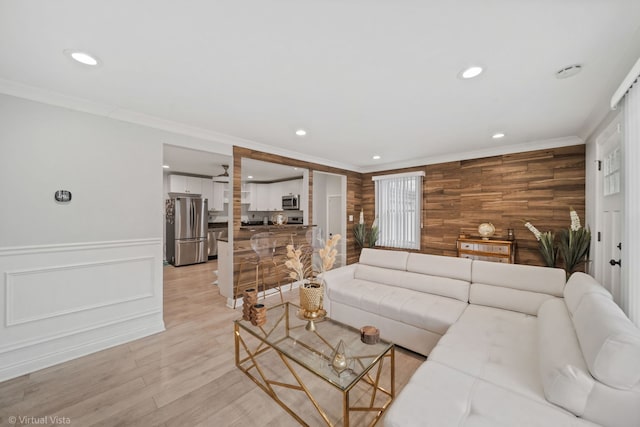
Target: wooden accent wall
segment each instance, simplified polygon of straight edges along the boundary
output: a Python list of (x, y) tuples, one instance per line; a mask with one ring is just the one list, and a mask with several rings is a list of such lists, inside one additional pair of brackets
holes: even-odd
[[(351, 215), (358, 217), (362, 204), (361, 194), (362, 182), (362, 177), (360, 173), (296, 159), (235, 146), (233, 150), (234, 167), (233, 172), (234, 187), (233, 198), (234, 219), (233, 230), (235, 235), (239, 232), (241, 224), (240, 218), (241, 212), (241, 196), (242, 158), (247, 158), (296, 167), (309, 169), (309, 222), (313, 223), (312, 215), (313, 185), (313, 171), (317, 171), (345, 175), (347, 179), (347, 198), (346, 203), (347, 209), (346, 216)], [(347, 236), (343, 236), (347, 241), (347, 263), (350, 264), (359, 261), (359, 250), (356, 246), (351, 231), (354, 223), (347, 222)]]
[(506, 236), (507, 228), (513, 228), (517, 242), (516, 263), (535, 265), (544, 265), (538, 250), (538, 243), (532, 233), (524, 227), (524, 222), (528, 220), (542, 232), (549, 230), (557, 231), (570, 225), (569, 208), (575, 208), (584, 224), (585, 200), (585, 145), (566, 147), (430, 165), (421, 167), (362, 174), (362, 201), (367, 223), (374, 217), (374, 184), (371, 176), (420, 170), (424, 170), (426, 174), (423, 189), (423, 228), (421, 240), (421, 252), (440, 255), (456, 256), (456, 240), (460, 232), (478, 236), (477, 227), (481, 222), (492, 222), (496, 228), (496, 236)]

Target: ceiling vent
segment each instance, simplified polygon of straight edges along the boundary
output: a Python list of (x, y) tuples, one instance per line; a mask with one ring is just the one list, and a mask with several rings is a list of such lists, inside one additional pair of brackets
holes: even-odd
[(561, 69), (555, 73), (557, 79), (565, 79), (573, 76), (577, 74), (581, 71), (582, 67), (581, 65), (575, 64), (574, 64)]

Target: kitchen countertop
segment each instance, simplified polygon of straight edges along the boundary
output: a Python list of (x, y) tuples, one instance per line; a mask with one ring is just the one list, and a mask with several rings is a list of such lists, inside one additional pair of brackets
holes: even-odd
[[(274, 232), (286, 230), (307, 229), (311, 227), (316, 227), (316, 225), (292, 224), (286, 224), (281, 226), (273, 225), (246, 225), (239, 227), (242, 232), (240, 236), (236, 236), (236, 241), (248, 241), (251, 234), (248, 234), (252, 232), (257, 232), (274, 231)], [(221, 236), (218, 241), (228, 242), (228, 236)]]
[(277, 225), (270, 223), (269, 225), (265, 225), (261, 223), (262, 224), (250, 225), (241, 225), (240, 229), (243, 230), (259, 229), (262, 230), (272, 229), (291, 228), (296, 228), (296, 227), (300, 228), (315, 227), (315, 225), (293, 224), (289, 224)]
[(228, 227), (228, 223), (226, 222), (210, 222), (208, 223), (208, 227), (209, 229), (216, 228), (226, 228)]

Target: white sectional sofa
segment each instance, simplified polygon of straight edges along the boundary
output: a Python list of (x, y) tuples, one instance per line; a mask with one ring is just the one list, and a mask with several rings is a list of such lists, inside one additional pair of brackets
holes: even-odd
[(384, 419), (386, 427), (437, 426), (640, 426), (640, 332), (616, 305), (607, 291), (586, 274), (576, 272), (565, 285), (565, 272), (559, 269), (495, 263), (396, 251), (364, 249), (359, 263), (333, 270), (325, 274), (326, 287), (325, 306), (332, 318), (357, 327), (369, 324), (379, 327), (382, 337), (428, 357), (393, 403)]

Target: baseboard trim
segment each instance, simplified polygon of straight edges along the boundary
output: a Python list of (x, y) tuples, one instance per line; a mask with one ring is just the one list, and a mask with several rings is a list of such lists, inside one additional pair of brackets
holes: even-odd
[[(123, 344), (158, 333), (165, 331), (165, 327), (161, 310), (154, 310), (117, 322), (112, 322), (108, 324), (99, 325), (93, 328), (86, 328), (75, 333), (46, 340), (19, 347), (14, 347), (0, 353), (0, 359), (11, 359), (19, 361), (0, 368), (0, 381), (4, 381), (93, 353)], [(38, 347), (43, 347), (54, 345), (61, 350), (46, 351), (40, 352)], [(38, 354), (38, 356), (30, 358), (21, 353)], [(97, 333), (95, 339), (85, 336), (93, 333)], [(68, 343), (74, 339), (74, 338), (82, 343)], [(13, 357), (10, 353), (14, 353)]]

